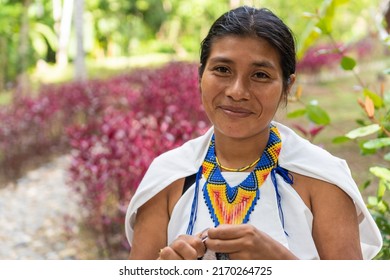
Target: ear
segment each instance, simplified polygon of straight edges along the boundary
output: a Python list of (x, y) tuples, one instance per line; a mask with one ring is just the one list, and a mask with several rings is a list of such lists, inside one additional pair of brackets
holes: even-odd
[(295, 74), (291, 74), (288, 80), (287, 94), (288, 93), (290, 93), (290, 91), (296, 80), (296, 76)]
[(296, 76), (295, 74), (291, 74), (287, 81), (287, 86), (282, 93), (281, 97), (280, 104), (284, 104), (284, 106), (287, 106), (288, 101), (288, 97), (293, 86), (296, 80)]

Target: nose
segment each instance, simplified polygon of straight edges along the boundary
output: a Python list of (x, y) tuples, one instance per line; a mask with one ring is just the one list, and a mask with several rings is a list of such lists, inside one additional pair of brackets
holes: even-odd
[(249, 99), (249, 85), (247, 81), (242, 77), (235, 77), (228, 86), (225, 93), (226, 95), (236, 101), (245, 100)]

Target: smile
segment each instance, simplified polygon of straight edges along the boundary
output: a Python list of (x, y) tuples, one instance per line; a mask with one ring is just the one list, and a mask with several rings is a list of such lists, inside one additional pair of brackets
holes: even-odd
[(247, 109), (241, 107), (227, 106), (219, 106), (218, 108), (222, 110), (226, 115), (233, 117), (244, 118), (249, 116), (253, 114), (253, 112)]

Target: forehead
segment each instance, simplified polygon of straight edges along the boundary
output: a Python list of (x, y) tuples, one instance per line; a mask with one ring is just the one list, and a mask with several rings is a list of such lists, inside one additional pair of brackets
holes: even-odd
[(275, 67), (280, 67), (280, 56), (278, 50), (266, 40), (259, 37), (230, 35), (228, 36), (219, 37), (214, 39), (211, 45), (209, 58), (208, 59), (209, 61), (219, 57), (224, 58), (238, 62), (267, 61), (275, 65)]

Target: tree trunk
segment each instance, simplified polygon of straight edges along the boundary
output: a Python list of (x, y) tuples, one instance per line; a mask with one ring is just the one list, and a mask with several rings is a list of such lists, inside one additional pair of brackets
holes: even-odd
[(85, 57), (83, 37), (84, 29), (83, 23), (84, 5), (84, 0), (75, 0), (74, 19), (74, 23), (76, 35), (76, 46), (75, 69), (75, 80), (86, 80), (87, 76), (85, 64)]
[(20, 92), (21, 94), (25, 94), (27, 92), (28, 84), (27, 70), (28, 64), (29, 39), (29, 22), (28, 13), (29, 7), (31, 3), (31, 0), (23, 0), (23, 6), (21, 22), (19, 47), (18, 50), (19, 61), (18, 70), (18, 80)]
[(72, 19), (73, 7), (74, 0), (64, 0), (63, 5), (62, 14), (60, 23), (59, 44), (56, 56), (56, 62), (59, 67), (65, 67), (68, 63), (68, 48), (70, 36)]
[(61, 17), (62, 13), (62, 7), (61, 0), (52, 0), (53, 17), (54, 23), (54, 30), (57, 36), (57, 40), (59, 40), (60, 36)]
[(386, 26), (385, 26), (387, 33), (389, 33), (390, 35), (390, 2), (389, 0), (387, 8), (384, 15), (384, 18)]
[(1, 35), (0, 40), (0, 93), (5, 89), (6, 73), (5, 69), (7, 69), (7, 62), (8, 64), (7, 57), (7, 42), (5, 37)]

